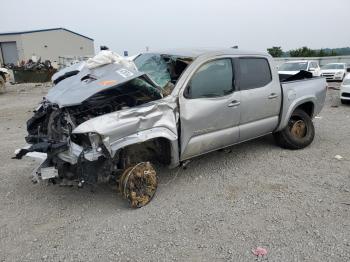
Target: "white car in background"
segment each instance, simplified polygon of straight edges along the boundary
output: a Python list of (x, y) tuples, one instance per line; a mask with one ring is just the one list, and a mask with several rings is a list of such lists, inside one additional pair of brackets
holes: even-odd
[(301, 61), (293, 61), (287, 62), (283, 64), (279, 67), (278, 72), (280, 74), (290, 75), (294, 75), (298, 73), (303, 70), (309, 72), (313, 74), (313, 76), (321, 76), (321, 70), (319, 65), (317, 61), (303, 60), (299, 60)]
[(321, 75), (326, 78), (327, 81), (332, 80), (343, 81), (347, 73), (347, 64), (345, 63), (331, 63), (326, 65), (321, 68)]
[(340, 95), (341, 101), (343, 104), (348, 103), (350, 102), (350, 74), (348, 74), (344, 79), (341, 85), (340, 90)]

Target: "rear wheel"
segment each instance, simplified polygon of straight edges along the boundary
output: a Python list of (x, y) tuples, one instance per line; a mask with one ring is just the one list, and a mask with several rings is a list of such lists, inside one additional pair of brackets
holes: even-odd
[(289, 119), (287, 127), (282, 130), (278, 132), (274, 133), (274, 138), (278, 145), (284, 148), (291, 149), (295, 150), (304, 148), (311, 144), (314, 138), (315, 133), (314, 126), (312, 120), (308, 114), (302, 110), (298, 109), (293, 112), (293, 113), (290, 119)]

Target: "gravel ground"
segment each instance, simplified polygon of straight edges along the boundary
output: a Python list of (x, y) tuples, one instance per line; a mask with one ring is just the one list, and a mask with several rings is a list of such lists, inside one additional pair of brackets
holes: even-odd
[[(187, 169), (164, 170), (161, 175), (159, 188), (155, 197), (148, 206), (136, 210), (130, 209), (125, 201), (107, 185), (99, 185), (97, 192), (91, 193), (87, 188), (81, 189), (31, 183), (30, 178), (36, 163), (28, 159), (21, 161), (11, 159), (14, 150), (24, 144), (25, 123), (34, 108), (47, 91), (47, 87), (28, 85), (8, 86), (8, 92), (0, 96), (1, 138), (0, 160), (2, 164), (0, 180), (0, 261), (216, 261), (350, 261), (350, 106), (340, 105), (337, 91), (329, 90), (326, 105), (319, 118), (315, 119), (316, 136), (312, 145), (304, 150), (294, 151), (284, 150), (274, 145), (271, 135), (233, 147), (231, 152), (215, 152), (196, 159), (190, 163)], [(258, 246), (266, 248), (268, 252), (266, 257), (257, 259), (251, 251)], [(342, 160), (335, 159), (335, 155), (344, 156)]]

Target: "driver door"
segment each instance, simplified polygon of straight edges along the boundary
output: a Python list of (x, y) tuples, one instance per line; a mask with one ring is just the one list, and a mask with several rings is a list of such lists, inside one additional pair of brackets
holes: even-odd
[(188, 84), (179, 98), (180, 108), (181, 136), (181, 150), (180, 159), (183, 160), (231, 145), (239, 141), (240, 102), (240, 93), (236, 91), (234, 86), (235, 80), (233, 66), (233, 60), (230, 58), (222, 58), (220, 59), (212, 60), (201, 65), (192, 76)]

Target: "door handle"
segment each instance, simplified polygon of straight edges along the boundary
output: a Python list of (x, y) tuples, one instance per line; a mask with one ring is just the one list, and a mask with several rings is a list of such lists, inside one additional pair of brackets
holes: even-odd
[(268, 97), (268, 99), (274, 99), (278, 97), (279, 96), (275, 93), (271, 93)]
[(235, 107), (240, 105), (240, 101), (235, 100), (231, 102), (228, 106), (229, 107)]

